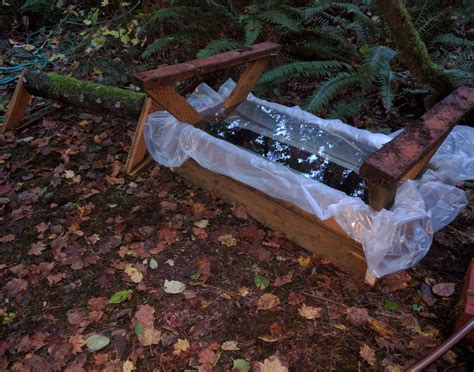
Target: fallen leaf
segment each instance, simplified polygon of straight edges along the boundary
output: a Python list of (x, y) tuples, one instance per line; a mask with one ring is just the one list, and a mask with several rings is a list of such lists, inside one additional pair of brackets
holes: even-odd
[(118, 304), (128, 299), (130, 299), (129, 298), (133, 291), (131, 290), (124, 290), (117, 292), (113, 295), (111, 297), (108, 302), (110, 304)]
[(128, 275), (133, 283), (140, 283), (143, 279), (143, 274), (134, 267), (131, 265), (127, 264), (124, 270)]
[(153, 258), (151, 258), (149, 264), (150, 268), (154, 270), (154, 269), (158, 268), (158, 262)]
[(321, 310), (323, 310), (319, 307), (315, 307), (309, 306), (303, 303), (301, 307), (298, 309), (298, 313), (303, 317), (310, 320), (313, 320), (321, 317)]
[(206, 228), (209, 224), (209, 220), (208, 219), (205, 219), (201, 220), (194, 222), (194, 226), (195, 226), (202, 229)]
[(164, 285), (164, 289), (165, 293), (173, 294), (177, 294), (181, 293), (186, 289), (186, 285), (183, 283), (179, 281), (171, 280), (172, 281), (165, 280)]
[(87, 338), (86, 343), (87, 347), (91, 350), (99, 350), (103, 348), (109, 344), (110, 340), (108, 337), (101, 335), (94, 335)]
[(215, 365), (219, 359), (220, 355), (220, 354), (216, 353), (212, 350), (209, 349), (211, 348), (206, 348), (199, 353), (199, 361), (202, 365), (206, 367), (210, 367), (215, 366)]
[(153, 327), (144, 327), (142, 331), (137, 337), (142, 346), (147, 346), (154, 345), (159, 343), (161, 339), (161, 332)]
[(131, 372), (136, 369), (132, 361), (128, 359), (124, 362), (123, 367), (123, 372)]
[(260, 310), (269, 310), (274, 308), (279, 305), (280, 301), (278, 297), (275, 295), (268, 293), (264, 293), (259, 299), (257, 305), (257, 309)]
[(74, 354), (82, 352), (82, 346), (87, 343), (86, 342), (82, 335), (78, 334), (75, 335), (70, 337), (68, 341), (72, 346), (72, 353)]
[(360, 349), (359, 354), (370, 366), (374, 367), (376, 362), (376, 358), (375, 351), (374, 350), (364, 343), (362, 347)]
[(371, 328), (381, 336), (385, 338), (389, 338), (393, 335), (394, 331), (388, 326), (381, 322), (375, 319), (372, 319), (369, 324)]
[(139, 308), (135, 314), (134, 317), (145, 326), (153, 327), (155, 320), (154, 312), (155, 314), (155, 308), (150, 305), (147, 304), (143, 305), (139, 305)]
[(369, 314), (367, 309), (365, 308), (360, 308), (352, 307), (347, 309), (347, 318), (353, 325), (360, 326), (364, 326), (368, 324), (372, 319)]
[(169, 245), (177, 241), (178, 239), (176, 232), (176, 230), (170, 227), (163, 227), (165, 228), (161, 228), (158, 232), (158, 239), (164, 241)]
[(221, 346), (222, 350), (227, 351), (236, 351), (240, 350), (238, 346), (237, 345), (237, 341), (228, 340), (230, 341), (225, 341)]
[(41, 255), (46, 246), (43, 242), (38, 242), (32, 244), (30, 249), (27, 254), (30, 255), (34, 255), (38, 256)]
[(230, 234), (225, 234), (223, 235), (218, 237), (218, 241), (223, 245), (230, 248), (231, 247), (233, 247), (237, 245), (237, 240)]
[(289, 271), (286, 275), (280, 276), (276, 278), (273, 284), (273, 286), (278, 287), (282, 286), (291, 282), (292, 282), (292, 278), (293, 272)]
[(444, 297), (449, 297), (454, 294), (455, 288), (455, 283), (439, 283), (435, 285), (432, 288), (433, 293), (439, 296)]
[(261, 289), (263, 289), (267, 288), (270, 284), (270, 280), (267, 278), (259, 275), (255, 275), (254, 278), (254, 282), (257, 287)]
[(247, 220), (248, 219), (247, 208), (243, 205), (239, 205), (233, 208), (233, 215), (238, 218), (241, 219)]
[(299, 265), (304, 267), (309, 265), (311, 261), (311, 258), (309, 257), (299, 257), (297, 260), (297, 261)]
[(249, 372), (250, 370), (250, 362), (244, 359), (236, 359), (234, 360), (233, 361), (233, 369), (237, 369), (240, 372)]
[(85, 317), (85, 315), (83, 311), (79, 309), (72, 309), (68, 311), (67, 312), (66, 314), (68, 322), (72, 325), (76, 325), (80, 324)]
[(66, 278), (67, 275), (65, 273), (61, 272), (54, 274), (49, 274), (46, 279), (47, 279), (49, 285), (51, 286), (59, 282), (65, 278)]
[(247, 296), (250, 292), (249, 288), (245, 287), (240, 287), (238, 290), (238, 294), (242, 297), (243, 297)]
[(173, 354), (175, 355), (179, 355), (183, 352), (187, 351), (190, 347), (189, 341), (186, 339), (178, 339), (176, 343), (173, 345), (174, 349)]
[(266, 359), (265, 359), (263, 363), (259, 362), (258, 365), (260, 372), (288, 372), (288, 368), (282, 364), (278, 357), (274, 355)]

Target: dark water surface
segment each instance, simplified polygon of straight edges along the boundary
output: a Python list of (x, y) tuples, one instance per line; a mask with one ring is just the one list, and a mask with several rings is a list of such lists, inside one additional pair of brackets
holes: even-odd
[(359, 198), (367, 202), (367, 191), (365, 181), (355, 172), (330, 161), (327, 155), (320, 151), (317, 154), (306, 151), (286, 143), (240, 127), (235, 122), (214, 118), (209, 120), (203, 129), (208, 133), (215, 137), (220, 138), (263, 157), (268, 160), (287, 166), (294, 170), (299, 172), (308, 177), (318, 181), (338, 190), (345, 192), (347, 195)]

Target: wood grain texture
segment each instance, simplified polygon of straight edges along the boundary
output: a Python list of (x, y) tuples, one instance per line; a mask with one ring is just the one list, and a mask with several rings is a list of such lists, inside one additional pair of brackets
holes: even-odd
[(198, 126), (203, 120), (202, 116), (179, 94), (175, 91), (173, 87), (169, 85), (165, 85), (158, 88), (151, 88), (146, 90), (146, 93), (156, 101), (163, 109), (167, 111), (180, 121), (193, 125)]
[(248, 95), (258, 79), (261, 75), (267, 66), (270, 60), (269, 58), (264, 58), (251, 62), (249, 62), (245, 70), (241, 75), (236, 85), (224, 103), (224, 108), (228, 111), (232, 109), (241, 103)]
[(31, 99), (31, 94), (27, 90), (24, 85), (23, 78), (24, 74), (22, 73), (19, 78), (12, 98), (10, 102), (9, 107), (7, 111), (5, 120), (3, 124), (2, 133), (11, 130), (15, 129), (20, 123), (24, 116), (27, 107)]
[(144, 128), (145, 122), (149, 114), (157, 110), (153, 110), (155, 106), (151, 98), (147, 97), (145, 100), (134, 134), (132, 138), (132, 143), (128, 155), (125, 167), (127, 175), (133, 174), (135, 169), (144, 160), (146, 153), (146, 147), (144, 135)]
[(330, 260), (342, 270), (350, 274), (360, 285), (364, 282), (367, 268), (362, 247), (345, 233), (335, 220), (331, 219), (324, 221), (288, 202), (274, 198), (228, 177), (213, 173), (201, 167), (194, 160), (189, 160), (174, 171), (183, 178), (207, 191), (217, 191), (222, 199), (229, 204), (242, 204), (246, 206), (249, 215), (268, 227), (281, 232), (285, 237), (306, 249)]
[(397, 187), (405, 180), (415, 178), (425, 166), (456, 123), (460, 121), (464, 115), (474, 109), (474, 89), (466, 86), (461, 86), (435, 106), (415, 123), (405, 128), (405, 130), (394, 139), (386, 144), (367, 159), (361, 167), (360, 174), (368, 181), (388, 189)]
[(271, 42), (264, 42), (245, 48), (227, 52), (205, 58), (192, 60), (184, 63), (177, 64), (135, 74), (132, 79), (133, 83), (145, 90), (149, 88), (169, 84), (192, 77), (224, 69), (255, 60), (277, 54), (280, 47), (278, 44)]

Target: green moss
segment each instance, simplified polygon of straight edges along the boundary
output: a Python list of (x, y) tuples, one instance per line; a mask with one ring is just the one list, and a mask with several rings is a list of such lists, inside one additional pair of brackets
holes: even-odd
[(83, 93), (88, 95), (88, 100), (101, 101), (116, 101), (139, 104), (145, 98), (145, 94), (140, 92), (135, 92), (130, 90), (103, 85), (86, 81), (82, 81), (74, 78), (53, 73), (45, 74), (51, 83), (51, 90), (53, 94), (58, 96), (66, 94), (77, 96)]

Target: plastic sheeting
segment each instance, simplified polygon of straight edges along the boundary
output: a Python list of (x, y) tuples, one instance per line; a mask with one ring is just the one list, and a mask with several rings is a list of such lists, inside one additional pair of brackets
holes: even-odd
[[(363, 246), (369, 273), (377, 278), (412, 267), (426, 255), (432, 242), (433, 234), (451, 222), (467, 204), (466, 196), (462, 190), (453, 185), (458, 182), (474, 178), (474, 128), (459, 126), (454, 129), (440, 148), (420, 180), (406, 181), (397, 191), (395, 201), (391, 209), (376, 212), (362, 201), (307, 177), (282, 165), (271, 162), (259, 156), (211, 135), (190, 125), (180, 122), (167, 112), (156, 112), (148, 117), (145, 127), (145, 138), (148, 150), (156, 162), (167, 167), (178, 167), (191, 158), (207, 169), (233, 178), (277, 198), (289, 201), (323, 220), (333, 217), (346, 232)], [(281, 118), (294, 129), (293, 133), (300, 133), (299, 129), (313, 127), (328, 133), (360, 152), (362, 160), (365, 152), (379, 148), (393, 137), (354, 128), (338, 120), (324, 120), (296, 107), (290, 108), (249, 95), (236, 111), (243, 123), (252, 122), (251, 108), (258, 107), (254, 122), (261, 125), (253, 130), (261, 130), (262, 122), (271, 124), (268, 118), (258, 118), (263, 109), (271, 113), (277, 128)], [(233, 82), (229, 81), (216, 92), (202, 83), (187, 101), (205, 116), (218, 114), (222, 109), (222, 103), (233, 87)], [(343, 151), (335, 159), (350, 159)], [(359, 160), (351, 165), (357, 168)]]

